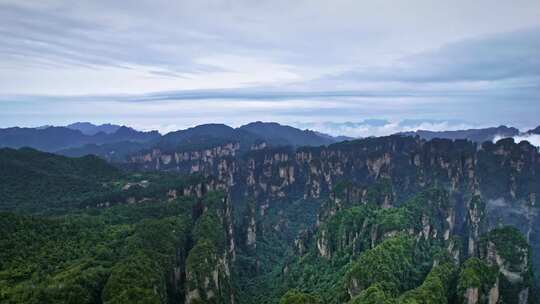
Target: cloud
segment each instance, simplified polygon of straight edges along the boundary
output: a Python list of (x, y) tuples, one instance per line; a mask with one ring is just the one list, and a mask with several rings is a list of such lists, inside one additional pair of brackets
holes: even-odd
[(540, 135), (535, 134), (533, 135), (525, 135), (514, 137), (514, 139), (516, 142), (527, 141), (533, 145), (539, 147), (540, 149)]
[[(0, 127), (19, 125), (65, 124), (79, 120), (100, 123), (112, 122), (137, 126), (146, 129), (156, 125), (192, 126), (196, 124), (218, 122), (237, 126), (241, 124), (257, 120), (278, 122), (286, 124), (315, 124), (304, 126), (332, 134), (355, 136), (385, 135), (408, 130), (418, 129), (439, 130), (471, 127), (468, 122), (475, 126), (484, 126), (505, 124), (522, 128), (539, 125), (537, 114), (538, 104), (527, 101), (514, 100), (510, 103), (504, 102), (497, 104), (495, 99), (486, 98), (483, 104), (475, 96), (473, 104), (469, 98), (460, 99), (437, 96), (389, 96), (384, 92), (372, 95), (337, 92), (292, 92), (237, 90), (203, 90), (201, 91), (163, 92), (152, 94), (65, 96), (4, 96), (0, 98)], [(371, 117), (378, 117), (382, 120), (364, 120)], [(328, 125), (322, 122), (333, 122)]]
[[(341, 74), (350, 78), (359, 71), (366, 71), (372, 79), (388, 79), (395, 72), (404, 71), (403, 78), (418, 81), (433, 77), (430, 64), (449, 66), (428, 51), (457, 40), (455, 45), (448, 46), (448, 55), (464, 55), (458, 66), (469, 63), (470, 49), (461, 50), (463, 38), (474, 40), (489, 34), (515, 31), (519, 29), (540, 26), (536, 13), (540, 8), (538, 1), (519, 0), (495, 5), (490, 1), (454, 1), (450, 4), (418, 0), (405, 3), (392, 1), (362, 2), (350, 0), (326, 1), (225, 1), (205, 0), (176, 2), (143, 0), (129, 3), (113, 3), (106, 1), (77, 2), (56, 0), (29, 3), (5, 0), (0, 5), (0, 73), (4, 74), (0, 82), (0, 93), (21, 94), (96, 94), (115, 93), (148, 92), (162, 90), (237, 87), (290, 83), (300, 84), (332, 74)], [(477, 46), (475, 53), (483, 58), (498, 58), (507, 54), (496, 52), (505, 44), (497, 44), (492, 47)], [(493, 70), (487, 62), (479, 65), (485, 72), (467, 70), (472, 78), (475, 72), (504, 78), (508, 71)], [(460, 69), (440, 75), (441, 81), (462, 77)], [(67, 82), (60, 82), (45, 71), (52, 69)], [(515, 38), (516, 49), (527, 42), (523, 39)], [(413, 54), (431, 57), (426, 61), (415, 58)], [(516, 66), (514, 73), (527, 72), (517, 69), (525, 63)], [(398, 69), (379, 68), (393, 66), (397, 61)], [(115, 75), (123, 75), (124, 85)], [(94, 76), (97, 69), (102, 77)]]
[(445, 127), (436, 121), (465, 120), (480, 124), (535, 125), (537, 121), (540, 94), (538, 57), (540, 20), (537, 15), (540, 1), (519, 0), (494, 4), (490, 0), (448, 2), (415, 0), (404, 2), (385, 0), (372, 2), (348, 0), (324, 1), (247, 0), (231, 1), (210, 0), (113, 2), (102, 0), (76, 2), (57, 0), (33, 2), (5, 0), (0, 3), (0, 121), (3, 126), (22, 124), (40, 125), (76, 119), (100, 122), (122, 122), (144, 127), (159, 125), (186, 126), (207, 122), (224, 122), (236, 125), (253, 120), (273, 120), (284, 123), (301, 122), (357, 122), (370, 117), (381, 117), (392, 123), (342, 126), (353, 134), (383, 134), (421, 125), (415, 122), (406, 126), (399, 123), (406, 118), (421, 120), (430, 128)]
[(535, 28), (505, 33), (501, 33), (466, 39), (444, 45), (436, 49), (401, 58), (395, 61), (392, 66), (380, 67), (365, 67), (351, 70), (330, 78), (353, 81), (415, 82), (420, 83), (484, 82), (505, 80), (531, 78), (535, 80), (525, 84), (537, 84), (540, 77), (540, 57), (538, 53), (540, 46), (540, 28)]
[(438, 131), (459, 130), (474, 128), (478, 126), (468, 122), (451, 120), (449, 121), (428, 119), (430, 120), (414, 119), (407, 119), (396, 121), (391, 121), (384, 119), (368, 119), (360, 122), (346, 122), (342, 123), (330, 122), (326, 122), (304, 123), (298, 122), (293, 125), (301, 128), (312, 129), (321, 132), (336, 136), (343, 135), (353, 137), (384, 136), (402, 132), (422, 130)]
[[(516, 143), (519, 143), (523, 141), (527, 141), (528, 142), (534, 146), (538, 147), (540, 150), (540, 135), (536, 134), (522, 134), (514, 137), (513, 138)], [(498, 136), (494, 138), (494, 142), (495, 142), (503, 138), (504, 137)]]

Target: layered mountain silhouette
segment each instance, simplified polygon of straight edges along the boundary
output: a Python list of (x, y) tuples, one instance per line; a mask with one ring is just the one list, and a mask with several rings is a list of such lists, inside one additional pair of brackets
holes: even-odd
[(104, 144), (115, 143), (123, 141), (136, 142), (146, 142), (154, 140), (161, 136), (157, 131), (145, 132), (135, 130), (126, 126), (122, 126), (111, 133), (99, 132), (92, 135), (85, 134), (81, 130), (77, 130), (67, 127), (26, 128), (15, 127), (11, 128), (0, 129), (0, 147), (8, 147), (12, 148), (29, 147), (48, 152), (56, 152), (61, 150), (83, 146), (89, 144)]
[[(155, 149), (163, 151), (191, 151), (214, 147), (229, 143), (239, 144), (239, 151), (247, 151), (257, 147), (273, 147), (284, 146), (297, 147), (306, 146), (317, 147), (354, 139), (346, 136), (334, 136), (310, 130), (303, 130), (293, 127), (272, 122), (265, 122), (257, 121), (235, 128), (222, 124), (205, 124), (182, 130), (175, 131), (162, 135), (156, 131), (139, 131), (129, 127), (112, 124), (97, 125), (86, 122), (79, 122), (64, 126), (45, 126), (37, 128), (24, 128), (16, 127), (0, 129), (0, 147), (18, 148), (28, 147), (47, 152), (52, 152), (73, 157), (78, 157), (90, 154), (96, 155), (113, 162), (122, 162), (127, 160), (128, 156)], [(464, 139), (480, 143), (506, 137), (511, 137), (523, 134), (540, 134), (540, 127), (522, 133), (516, 128), (504, 126), (497, 127), (451, 131), (434, 131), (422, 130), (398, 133), (403, 136), (417, 136), (423, 139), (430, 140), (435, 138), (456, 140)]]
[(529, 134), (540, 134), (540, 126), (539, 126), (534, 129), (532, 129), (526, 132)]
[(123, 126), (108, 123), (106, 124), (96, 125), (89, 122), (75, 122), (77, 123), (70, 124), (66, 126), (68, 128), (81, 131), (83, 134), (88, 135), (94, 135), (101, 132), (108, 134), (110, 134), (114, 133)]
[(275, 123), (254, 122), (238, 128), (233, 128), (223, 124), (206, 124), (161, 135), (157, 131), (143, 132), (128, 127), (110, 124), (96, 125), (89, 123), (76, 123), (63, 127), (48, 126), (37, 128), (19, 128), (19, 127), (0, 129), (0, 147), (8, 147), (12, 148), (29, 147), (48, 152), (54, 152), (69, 156), (82, 156), (88, 154), (94, 154), (113, 161), (121, 161), (129, 154), (154, 147), (166, 150), (188, 150), (214, 146), (228, 142), (240, 143), (243, 150), (255, 144), (262, 143), (273, 146), (321, 146), (341, 141), (343, 137), (336, 137), (308, 130), (301, 130), (296, 128)]
[(293, 146), (317, 146), (326, 145), (340, 141), (338, 138), (330, 136), (329, 135), (309, 130), (302, 130), (292, 127), (270, 122), (268, 123), (258, 121), (240, 127), (239, 129), (247, 131), (260, 136), (269, 142), (280, 143)]
[(519, 135), (520, 131), (515, 128), (502, 125), (503, 126), (496, 127), (473, 129), (449, 131), (434, 131), (422, 130), (400, 133), (401, 135), (410, 136), (418, 136), (423, 139), (430, 140), (435, 138), (446, 139), (466, 139), (475, 142), (481, 143), (487, 141), (492, 141), (496, 138), (500, 138), (511, 137)]

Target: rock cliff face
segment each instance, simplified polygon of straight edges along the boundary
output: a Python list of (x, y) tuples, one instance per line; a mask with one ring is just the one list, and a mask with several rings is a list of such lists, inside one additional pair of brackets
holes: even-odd
[[(462, 140), (439, 140), (425, 141), (408, 137), (390, 136), (392, 137), (373, 138), (336, 144), (325, 147), (307, 147), (294, 150), (287, 148), (263, 148), (239, 154), (241, 148), (238, 143), (230, 143), (203, 150), (165, 153), (159, 150), (131, 157), (131, 165), (140, 169), (172, 171), (183, 173), (196, 173), (215, 178), (215, 182), (235, 193), (249, 196), (260, 202), (283, 198), (284, 196), (310, 199), (325, 198), (332, 195), (334, 188), (344, 181), (352, 184), (341, 204), (372, 199), (364, 188), (385, 180), (389, 186), (388, 196), (381, 202), (387, 207), (397, 205), (418, 191), (437, 185), (449, 189), (452, 195), (461, 196), (460, 207), (468, 207), (472, 196), (480, 194), (485, 201), (489, 226), (494, 227), (499, 219), (508, 220), (500, 211), (502, 206), (511, 207), (514, 214), (522, 217), (527, 224), (519, 228), (533, 240), (538, 240), (537, 233), (531, 230), (537, 218), (537, 208), (540, 198), (540, 155), (536, 148), (525, 142), (517, 144), (511, 139), (502, 140), (494, 144), (487, 142), (482, 145)], [(473, 221), (484, 210), (461, 208), (464, 213), (471, 209), (472, 214), (458, 214), (457, 221)]]
[[(161, 204), (166, 216), (182, 214), (182, 240), (171, 242), (169, 258), (160, 271), (155, 273), (159, 286), (155, 292), (162, 302), (169, 298), (175, 303), (274, 303), (288, 289), (296, 289), (320, 295), (324, 303), (363, 303), (374, 298), (381, 303), (505, 303), (532, 304), (534, 298), (532, 261), (540, 262), (540, 224), (538, 214), (540, 183), (540, 157), (537, 149), (526, 143), (517, 144), (510, 140), (480, 145), (465, 141), (431, 140), (394, 136), (355, 141), (314, 148), (267, 147), (263, 142), (244, 147), (235, 141), (191, 150), (157, 149), (132, 157), (129, 165), (139, 169), (178, 172), (191, 177), (168, 174), (138, 174), (128, 181), (111, 183), (111, 193), (102, 193), (82, 202), (81, 206), (105, 207), (125, 203), (128, 211), (142, 202), (140, 212), (153, 214), (152, 205)], [(165, 227), (140, 239), (152, 247), (150, 240), (178, 228)], [(174, 232), (169, 238), (180, 239)]]
[(197, 172), (208, 173), (213, 172), (218, 169), (219, 164), (218, 160), (222, 160), (228, 157), (235, 157), (240, 147), (239, 143), (235, 142), (231, 142), (223, 145), (219, 145), (210, 148), (197, 150), (179, 151), (164, 151), (158, 148), (155, 148), (147, 152), (131, 156), (130, 162), (136, 164), (139, 168), (149, 170), (160, 170), (171, 171), (173, 170), (185, 173), (199, 173)]
[(498, 303), (496, 302), (526, 304), (530, 295), (531, 282), (532, 278), (531, 256), (531, 252), (526, 240), (516, 229), (508, 228), (492, 230), (482, 241), (482, 250), (480, 255), (491, 265), (495, 267), (499, 270), (499, 275), (494, 286), (488, 296), (490, 303)]
[(272, 148), (256, 149), (241, 155), (237, 153), (241, 148), (238, 143), (230, 143), (203, 150), (165, 153), (157, 149), (151, 152), (131, 157), (131, 165), (140, 169), (174, 171), (185, 173), (198, 173), (215, 178), (231, 187), (241, 188), (246, 194), (252, 194), (259, 198), (273, 198), (291, 194), (308, 198), (318, 198), (327, 196), (339, 182), (345, 180), (355, 184), (364, 185), (387, 179), (391, 181), (394, 192), (398, 194), (389, 204), (402, 200), (405, 193), (438, 184), (443, 185), (456, 192), (467, 191), (472, 194), (481, 194), (490, 199), (521, 200), (531, 205), (537, 204), (539, 162), (540, 156), (536, 148), (526, 143), (515, 144), (511, 139), (500, 140), (497, 144), (487, 143), (480, 145), (461, 140), (433, 140), (428, 142), (408, 137), (390, 136), (392, 137), (373, 138), (336, 144), (325, 147), (301, 148), (294, 150), (287, 148)]
[[(436, 139), (429, 141), (409, 137), (391, 136), (378, 138), (371, 138), (319, 147), (287, 148), (273, 148), (262, 145), (243, 147), (233, 142), (197, 151), (169, 152), (155, 151), (131, 157), (130, 165), (139, 169), (201, 174), (209, 180), (207, 188), (227, 190), (234, 202), (252, 199), (258, 205), (253, 209), (261, 211), (243, 230), (246, 247), (256, 247), (257, 240), (257, 218), (264, 217), (266, 208), (278, 200), (318, 200), (323, 202), (317, 218), (319, 228), (316, 233), (305, 231), (296, 240), (296, 250), (302, 253), (306, 251), (308, 242), (312, 238), (321, 257), (330, 258), (337, 252), (347, 249), (354, 253), (373, 247), (387, 237), (403, 231), (420, 239), (434, 239), (445, 243), (448, 250), (457, 260), (478, 256), (483, 249), (480, 236), (501, 225), (512, 225), (523, 233), (533, 248), (535, 262), (540, 262), (540, 219), (538, 215), (538, 206), (540, 202), (540, 155), (535, 147), (525, 142), (517, 144), (510, 138), (494, 143), (479, 144), (463, 140), (446, 140)], [(371, 215), (357, 216), (351, 219), (339, 212), (357, 205), (374, 204), (391, 213), (397, 210), (416, 194), (436, 186), (447, 191), (446, 205), (437, 207), (437, 221), (433, 222), (433, 215), (418, 213), (418, 227), (407, 229), (400, 227), (388, 228), (369, 220)], [(472, 303), (482, 293), (473, 288), (465, 292)], [(496, 287), (490, 286), (489, 297), (493, 300), (502, 296)], [(526, 299), (526, 290), (522, 289), (519, 297)], [(501, 269), (506, 269), (494, 261), (486, 259)], [(506, 283), (501, 278), (495, 282), (499, 286)], [(456, 235), (466, 242), (455, 242)]]
[(236, 253), (230, 201), (225, 196), (222, 200), (218, 200), (215, 205), (209, 205), (203, 204), (198, 206), (194, 212), (196, 215), (200, 213), (197, 219), (194, 229), (194, 246), (189, 252), (186, 263), (185, 303), (234, 303), (234, 294), (232, 288), (232, 263), (234, 262)]
[(532, 273), (530, 255), (530, 249), (525, 239), (517, 229), (509, 227), (494, 229), (482, 237), (476, 255), (465, 262), (461, 270), (458, 281), (458, 289), (461, 293), (462, 302), (470, 304), (483, 303), (512, 303), (527, 304), (531, 295), (532, 279)]
[(441, 190), (429, 190), (406, 202), (403, 207), (387, 209), (375, 207), (371, 205), (363, 205), (339, 211), (327, 218), (317, 229), (316, 242), (319, 256), (329, 259), (343, 253), (355, 255), (367, 249), (373, 248), (384, 240), (403, 233), (425, 242), (435, 242), (446, 243), (450, 251), (452, 242), (450, 231), (453, 226), (454, 209), (448, 194)]

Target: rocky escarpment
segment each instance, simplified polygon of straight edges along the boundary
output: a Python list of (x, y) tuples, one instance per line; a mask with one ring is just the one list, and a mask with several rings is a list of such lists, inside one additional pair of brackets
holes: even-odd
[[(131, 157), (131, 166), (149, 170), (162, 170), (183, 173), (197, 173), (208, 177), (214, 187), (227, 190), (235, 202), (251, 198), (257, 203), (257, 210), (265, 210), (275, 201), (290, 200), (319, 200), (324, 202), (318, 217), (319, 223), (343, 210), (358, 204), (374, 203), (386, 210), (401, 206), (414, 194), (433, 187), (443, 188), (447, 191), (452, 204), (451, 211), (443, 215), (448, 227), (444, 230), (437, 230), (438, 237), (452, 239), (452, 235), (459, 235), (466, 239), (460, 249), (465, 256), (473, 256), (479, 249), (480, 236), (502, 224), (516, 227), (525, 235), (532, 246), (536, 261), (540, 261), (540, 219), (538, 215), (538, 206), (540, 202), (540, 155), (535, 147), (526, 142), (516, 143), (511, 139), (500, 140), (496, 143), (487, 142), (479, 144), (463, 140), (446, 140), (436, 139), (429, 141), (409, 137), (392, 136), (339, 143), (324, 147), (280, 148), (257, 146), (244, 147), (231, 143), (199, 151), (169, 152), (156, 151)], [(332, 246), (359, 246), (356, 235), (349, 235), (332, 245), (328, 243), (321, 230), (318, 241), (321, 256), (332, 256)], [(250, 242), (261, 232), (247, 229)], [(358, 222), (359, 233), (377, 233), (367, 228), (362, 232), (363, 222)], [(303, 239), (297, 239), (298, 250), (305, 251)], [(372, 235), (372, 239), (377, 239), (381, 235)], [(307, 232), (303, 234), (307, 238), (312, 234)], [(431, 229), (426, 234), (434, 233)]]
[[(158, 222), (142, 220), (133, 230), (141, 237), (127, 237), (129, 246), (136, 244), (142, 251), (121, 262), (113, 274), (104, 302), (109, 302), (120, 288), (172, 303), (273, 303), (284, 294), (313, 299), (321, 298), (323, 303), (367, 303), (374, 299), (381, 303), (531, 303), (534, 298), (532, 271), (532, 253), (527, 244), (538, 247), (538, 187), (539, 153), (527, 143), (517, 144), (510, 140), (480, 145), (464, 141), (435, 140), (428, 142), (414, 138), (388, 137), (369, 139), (316, 148), (267, 147), (251, 143), (249, 151), (239, 143), (228, 143), (192, 150), (156, 150), (133, 156), (131, 165), (146, 170), (159, 170), (192, 174), (188, 179), (176, 174), (137, 173), (101, 186), (112, 191), (100, 191), (83, 202), (82, 206), (114, 207), (110, 209), (88, 209), (89, 214), (102, 213), (116, 221), (138, 216), (151, 217), (163, 213)], [(64, 285), (63, 274), (56, 283), (43, 283), (43, 289)], [(154, 241), (164, 235), (165, 245), (160, 252)], [(138, 290), (124, 278), (133, 278), (145, 288)], [(110, 257), (114, 258), (117, 242), (110, 242)], [(12, 268), (12, 278), (18, 278), (21, 268)], [(15, 293), (23, 289), (13, 284), (8, 291)], [(114, 239), (125, 240), (127, 235), (120, 232)], [(143, 271), (133, 271), (132, 263), (140, 266)], [(147, 273), (152, 273), (153, 281), (148, 284)], [(78, 279), (72, 281), (74, 289), (80, 285)], [(164, 260), (157, 269), (152, 262)], [(508, 224), (518, 229), (500, 228)], [(19, 239), (26, 240), (26, 234), (22, 233)]]
[(499, 271), (499, 275), (497, 283), (500, 291), (492, 291), (489, 296), (492, 303), (497, 303), (497, 297), (500, 302), (510, 303), (516, 299), (518, 299), (517, 303), (523, 304), (528, 303), (528, 299), (531, 295), (532, 268), (531, 257), (531, 250), (525, 238), (520, 234), (518, 230), (509, 227), (502, 229), (496, 229), (490, 232), (482, 241), (482, 251), (480, 255), (491, 265), (496, 266)]
[[(396, 208), (387, 208), (366, 204), (342, 210), (331, 216), (317, 229), (316, 243), (317, 255), (334, 262), (346, 257), (352, 257), (353, 263), (345, 277), (347, 292), (353, 303), (364, 303), (372, 297), (373, 289), (377, 289), (389, 299), (395, 299), (396, 303), (406, 303), (413, 300), (420, 301), (425, 294), (436, 293), (442, 297), (447, 294), (452, 276), (454, 265), (459, 265), (467, 253), (462, 251), (462, 244), (466, 239), (454, 231), (455, 207), (453, 199), (446, 190), (432, 189), (421, 193)], [(428, 272), (432, 263), (431, 274), (435, 280), (445, 280), (445, 286), (435, 287), (428, 277), (416, 290), (409, 290), (420, 283), (411, 273)], [(426, 252), (433, 252), (442, 249), (437, 256), (431, 256)], [(408, 289), (409, 292), (399, 295)]]
[(232, 263), (234, 262), (236, 253), (234, 236), (232, 221), (232, 212), (230, 201), (224, 197), (222, 199), (213, 201), (214, 205), (203, 204), (199, 204), (194, 211), (195, 216), (199, 213), (193, 232), (194, 247), (189, 251), (186, 261), (185, 296), (185, 303), (234, 303), (234, 294), (232, 288)]
[(177, 171), (184, 173), (199, 173), (197, 172), (208, 173), (213, 172), (217, 169), (218, 161), (230, 157), (236, 156), (240, 148), (239, 142), (231, 142), (203, 149), (196, 149), (184, 151), (172, 151), (155, 148), (150, 151), (131, 156), (129, 162), (137, 165), (138, 169), (153, 170)]
[(347, 254), (356, 255), (368, 249), (373, 248), (383, 240), (402, 233), (412, 236), (416, 239), (428, 242), (436, 242), (445, 243), (451, 252), (454, 233), (454, 223), (455, 213), (454, 206), (446, 191), (433, 189), (422, 193), (405, 203), (403, 207), (395, 208), (382, 208), (372, 205), (360, 204), (359, 206), (341, 210), (330, 216), (318, 227), (315, 239), (318, 254), (322, 257), (329, 259), (340, 254)]
[(532, 296), (532, 267), (529, 244), (516, 228), (506, 227), (493, 230), (483, 237), (479, 247), (479, 251), (463, 265), (459, 278), (458, 288), (463, 303), (471, 304), (482, 303), (512, 303), (527, 304)]
[[(491, 199), (502, 198), (512, 200), (527, 200), (534, 205), (539, 198), (536, 194), (539, 190), (538, 175), (540, 164), (540, 156), (536, 148), (525, 142), (516, 145), (511, 139), (500, 140), (497, 144), (487, 143), (480, 145), (461, 140), (433, 140), (428, 142), (413, 138), (394, 136), (390, 137), (373, 138), (331, 145), (326, 147), (292, 149), (286, 148), (267, 148), (254, 150), (241, 154), (237, 154), (241, 148), (237, 142), (201, 150), (182, 152), (165, 152), (158, 150), (131, 157), (131, 165), (138, 168), (156, 170), (174, 171), (182, 173), (198, 173), (208, 176), (213, 176), (224, 183), (242, 189), (244, 194), (253, 195), (257, 198), (273, 198), (291, 194), (307, 198), (315, 198), (326, 197), (340, 181), (348, 181), (355, 184), (364, 185), (385, 179), (389, 179), (396, 195), (389, 204), (402, 200), (407, 193), (437, 184), (443, 185), (456, 192), (466, 190), (471, 193), (482, 193)], [(526, 178), (529, 182), (521, 183)]]
[(518, 129), (502, 125), (497, 127), (478, 129), (459, 130), (451, 131), (435, 131), (421, 130), (409, 132), (402, 133), (402, 135), (413, 136), (418, 136), (423, 139), (430, 140), (435, 138), (454, 139), (467, 139), (472, 141), (481, 143), (485, 141), (492, 141), (498, 137), (511, 137), (516, 136), (520, 133)]
[[(358, 202), (351, 207), (339, 210), (334, 214), (327, 215), (311, 233), (302, 232), (295, 243), (295, 253), (299, 256), (297, 264), (287, 264), (284, 270), (285, 274), (295, 278), (306, 269), (317, 265), (322, 268), (321, 273), (328, 271), (334, 274), (333, 289), (324, 289), (330, 284), (323, 279), (307, 285), (308, 290), (317, 290), (321, 293), (334, 293), (326, 302), (332, 303), (372, 303), (375, 298), (377, 303), (513, 303), (528, 304), (533, 295), (533, 288), (531, 251), (524, 236), (514, 227), (496, 228), (486, 233), (484, 227), (486, 219), (475, 211), (471, 217), (476, 219), (455, 230), (455, 199), (447, 190), (433, 189), (424, 191), (403, 203), (400, 207), (384, 208), (380, 205)], [(483, 205), (482, 198), (475, 195), (468, 204), (474, 210), (481, 210)], [(472, 239), (475, 245), (469, 245)]]

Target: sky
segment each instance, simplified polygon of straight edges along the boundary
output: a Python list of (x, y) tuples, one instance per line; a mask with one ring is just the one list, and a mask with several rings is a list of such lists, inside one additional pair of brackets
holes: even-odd
[(284, 1), (280, 0), (112, 1), (36, 1), (0, 0), (0, 127), (54, 125), (63, 125), (78, 121), (125, 124), (144, 130), (157, 129), (163, 133), (204, 123), (224, 123), (237, 126), (253, 121), (274, 121), (299, 127), (315, 129), (335, 135), (363, 136), (388, 134), (413, 129), (447, 130), (507, 124), (524, 130), (540, 125), (540, 0), (486, 1), (384, 0), (378, 1), (340, 0)]

